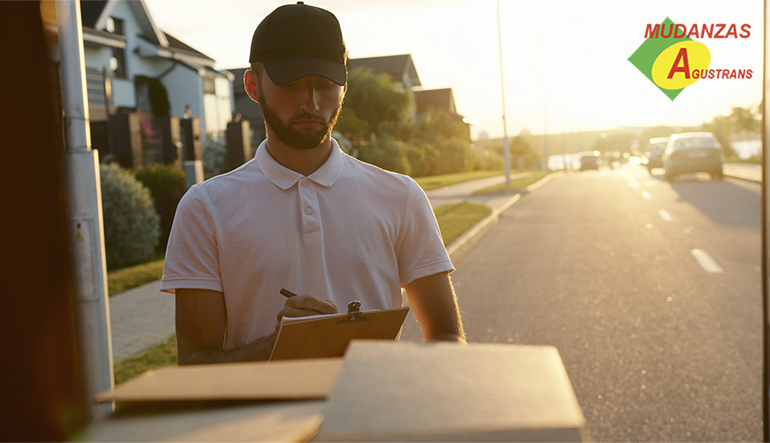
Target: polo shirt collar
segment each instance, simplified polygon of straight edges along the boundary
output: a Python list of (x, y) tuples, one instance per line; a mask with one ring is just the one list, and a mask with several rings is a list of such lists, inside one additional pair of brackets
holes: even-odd
[[(304, 176), (279, 164), (269, 153), (267, 149), (267, 139), (261, 143), (256, 152), (255, 159), (267, 179), (275, 185), (284, 190), (288, 189), (295, 185)], [(332, 149), (328, 158), (320, 168), (306, 178), (320, 185), (330, 188), (341, 174), (344, 162), (344, 154), (341, 150), (336, 140), (332, 139)]]

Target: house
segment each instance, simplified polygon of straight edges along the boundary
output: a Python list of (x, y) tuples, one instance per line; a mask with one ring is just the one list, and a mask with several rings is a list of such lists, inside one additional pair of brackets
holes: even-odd
[(416, 109), (417, 114), (426, 114), (431, 107), (437, 110), (445, 110), (455, 119), (461, 120), (465, 117), (457, 113), (452, 90), (451, 88), (442, 88), (444, 89), (421, 90), (413, 91)]
[(202, 133), (222, 132), (232, 118), (233, 106), (231, 91), (232, 74), (214, 69), (215, 60), (159, 29), (155, 24), (143, 0), (89, 0), (80, 2), (90, 117), (92, 121), (106, 120), (108, 114), (138, 110), (164, 113), (163, 99), (158, 106), (159, 91), (165, 90), (168, 102), (167, 111), (171, 116), (199, 117)]
[(369, 68), (375, 73), (385, 73), (389, 75), (391, 79), (402, 86), (404, 90), (411, 91), (413, 88), (421, 86), (420, 80), (410, 54), (373, 57), (353, 59), (348, 59), (348, 71), (358, 68)]
[(441, 88), (443, 89), (421, 90), (417, 90), (413, 91), (415, 102), (416, 113), (418, 116), (426, 114), (431, 109), (446, 111), (453, 120), (460, 121), (466, 124), (468, 131), (468, 138), (470, 141), (470, 127), (465, 117), (457, 112), (454, 99), (452, 88)]

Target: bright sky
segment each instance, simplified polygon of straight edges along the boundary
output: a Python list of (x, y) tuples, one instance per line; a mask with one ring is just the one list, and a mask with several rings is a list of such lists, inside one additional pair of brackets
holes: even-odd
[[(759, 0), (714, 1), (710, 0), (626, 1), (574, 0), (500, 0), (506, 110), (509, 136), (526, 129), (534, 133), (567, 131), (609, 129), (621, 126), (675, 125), (697, 125), (718, 115), (728, 114), (732, 106), (744, 107), (761, 102), (762, 78), (763, 1)], [(482, 130), (495, 138), (503, 135), (501, 87), (496, 8), (495, 0), (311, 0), (306, 3), (328, 9), (338, 17), (351, 58), (411, 53), (424, 89), (453, 87), (458, 112), (475, 120), (474, 137)], [(627, 60), (643, 42), (646, 24), (662, 22), (666, 17), (685, 25), (721, 23), (751, 26), (751, 37), (744, 39), (696, 39), (710, 49), (712, 69), (753, 69), (752, 80), (728, 80), (702, 79), (684, 90), (673, 102)], [(217, 68), (246, 67), (251, 37), (261, 19), (286, 1), (259, 0), (145, 0), (158, 27), (217, 60)]]

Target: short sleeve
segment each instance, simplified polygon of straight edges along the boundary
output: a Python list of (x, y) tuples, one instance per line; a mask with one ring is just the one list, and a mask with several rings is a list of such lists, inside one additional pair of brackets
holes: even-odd
[(161, 291), (172, 293), (178, 288), (205, 289), (223, 292), (223, 288), (220, 270), (218, 247), (215, 222), (212, 217), (206, 197), (199, 185), (191, 188), (184, 196), (178, 206), (174, 219), (167, 248), (161, 285)]
[(425, 192), (410, 177), (409, 182), (409, 189), (396, 248), (401, 283), (404, 287), (416, 279), (442, 272), (450, 272), (454, 269), (443, 242), (438, 224)]

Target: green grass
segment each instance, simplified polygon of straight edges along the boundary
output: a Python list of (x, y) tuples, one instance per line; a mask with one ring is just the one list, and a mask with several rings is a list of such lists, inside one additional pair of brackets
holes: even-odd
[(177, 365), (177, 351), (176, 336), (172, 335), (167, 339), (157, 344), (140, 355), (128, 358), (115, 363), (114, 370), (115, 385), (118, 385), (150, 369), (165, 366)]
[(113, 271), (108, 271), (108, 292), (110, 296), (116, 295), (128, 290), (159, 279), (161, 278), (163, 270), (164, 259), (161, 259)]
[(535, 183), (550, 174), (557, 171), (536, 171), (524, 177), (515, 178), (511, 180), (511, 185), (507, 187), (504, 182), (500, 184), (479, 190), (473, 192), (474, 195), (489, 195), (504, 194), (514, 190), (525, 188)]
[(445, 247), (450, 244), (464, 233), (475, 224), (490, 214), (492, 210), (487, 206), (482, 204), (467, 202), (458, 202), (460, 203), (449, 204), (438, 207), (434, 210), (444, 242)]
[(472, 180), (481, 179), (501, 175), (503, 171), (470, 171), (467, 172), (415, 178), (416, 182), (426, 191), (443, 187)]

